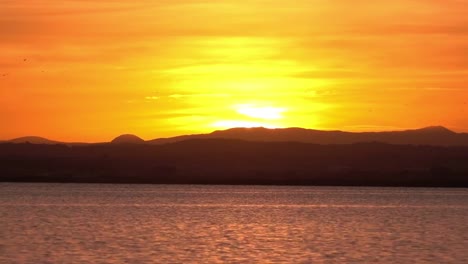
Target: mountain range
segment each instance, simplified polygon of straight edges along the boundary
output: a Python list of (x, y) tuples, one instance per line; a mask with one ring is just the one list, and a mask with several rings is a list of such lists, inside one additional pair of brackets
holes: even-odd
[(255, 128), (236, 128), (204, 134), (183, 136), (145, 141), (137, 136), (129, 134), (121, 135), (110, 142), (98, 143), (65, 143), (38, 137), (26, 137), (0, 143), (0, 182), (55, 182), (122, 183), (189, 184), (243, 184), (314, 185), (403, 186), (450, 187), (468, 187), (468, 134), (454, 132), (439, 126), (411, 130), (387, 132), (368, 132), (358, 133), (338, 131), (325, 131), (295, 128), (277, 129)]
[[(375, 142), (404, 145), (421, 145), (444, 146), (468, 146), (468, 133), (457, 133), (441, 126), (432, 126), (418, 129), (399, 131), (373, 132), (359, 132), (329, 131), (299, 128), (266, 129), (261, 127), (255, 128), (234, 128), (225, 130), (221, 130), (206, 134), (185, 135), (167, 138), (159, 138), (146, 141), (134, 135), (126, 134), (118, 137), (110, 142), (114, 144), (146, 144), (159, 145), (178, 142), (193, 139), (233, 139), (249, 141), (270, 142), (295, 142), (319, 144), (351, 144), (369, 142)], [(53, 144), (82, 145), (86, 143), (73, 143), (61, 142), (39, 137), (24, 137), (7, 141), (12, 143)]]
[(109, 183), (194, 184), (234, 184), (305, 185), (372, 186), (468, 187), (468, 146), (437, 146), (403, 145), (379, 143), (337, 144), (330, 145), (293, 142), (259, 142), (234, 139), (189, 139), (183, 141), (164, 144), (126, 144), (122, 143), (90, 144), (73, 146), (62, 144), (0, 144), (0, 182), (56, 182)]

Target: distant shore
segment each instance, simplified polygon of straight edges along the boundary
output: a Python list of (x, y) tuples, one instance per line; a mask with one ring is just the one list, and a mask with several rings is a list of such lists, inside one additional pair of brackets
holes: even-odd
[(0, 144), (0, 182), (122, 183), (169, 184), (286, 185), (355, 186), (398, 186), (421, 187), (468, 187), (468, 147), (446, 147), (403, 145), (395, 145), (379, 143), (366, 143), (343, 145), (322, 145), (286, 142), (251, 142), (239, 140), (217, 139), (197, 139), (162, 145), (130, 144), (103, 144), (80, 146), (27, 144), (16, 144), (8, 143)]

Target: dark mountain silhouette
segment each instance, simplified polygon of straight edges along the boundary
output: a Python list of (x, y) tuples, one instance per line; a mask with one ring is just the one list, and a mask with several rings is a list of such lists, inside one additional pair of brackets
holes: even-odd
[(128, 134), (123, 134), (125, 135), (121, 135), (112, 140), (111, 143), (116, 144), (141, 144), (145, 143), (145, 141), (137, 136), (136, 135)]
[(262, 128), (236, 128), (213, 132), (209, 134), (202, 134), (181, 136), (169, 138), (164, 138), (146, 141), (151, 144), (164, 144), (183, 141), (189, 139), (207, 139), (214, 138), (237, 139), (251, 141), (274, 142), (298, 142), (320, 144), (351, 144), (365, 142), (379, 142), (391, 144), (433, 145), (436, 146), (468, 146), (468, 134), (464, 133), (456, 133), (442, 126), (433, 126), (419, 129), (400, 131), (378, 132), (359, 132), (327, 131), (298, 128), (270, 129)]
[(73, 142), (63, 142), (52, 140), (46, 138), (35, 136), (25, 136), (27, 137), (22, 137), (6, 141), (0, 141), (0, 143), (12, 143), (19, 144), (23, 143), (34, 144), (42, 144), (49, 145), (62, 144), (72, 146), (74, 146), (87, 145), (91, 143)]
[[(111, 141), (111, 143), (122, 144), (148, 144), (159, 145), (184, 141), (192, 139), (237, 139), (247, 141), (274, 142), (297, 142), (319, 144), (351, 144), (369, 142), (376, 142), (392, 144), (415, 145), (450, 146), (468, 146), (468, 133), (457, 133), (441, 126), (432, 126), (427, 128), (399, 131), (373, 132), (360, 132), (328, 131), (299, 128), (268, 129), (263, 127), (253, 128), (235, 128), (224, 130), (215, 131), (208, 134), (201, 134), (185, 135), (167, 138), (161, 138), (145, 141), (136, 135), (126, 134), (119, 136)], [(83, 145), (91, 143), (68, 143), (51, 140), (39, 137), (24, 137), (6, 141), (15, 143), (52, 144)]]
[(14, 143), (21, 143), (40, 144), (59, 144), (63, 142), (61, 142), (50, 140), (46, 138), (35, 136), (25, 136), (27, 137), (22, 137), (10, 140), (9, 141), (9, 142)]
[[(403, 186), (468, 187), (468, 146), (433, 146), (395, 145), (380, 143), (368, 143), (333, 145), (323, 145), (294, 142), (257, 142), (232, 139), (191, 139), (162, 145), (140, 144), (119, 144), (107, 143), (76, 146), (57, 144), (20, 144), (6, 143), (0, 144), (0, 182), (68, 182), (125, 183), (204, 184), (255, 184), (298, 185)], [(431, 128), (422, 132), (431, 134)]]

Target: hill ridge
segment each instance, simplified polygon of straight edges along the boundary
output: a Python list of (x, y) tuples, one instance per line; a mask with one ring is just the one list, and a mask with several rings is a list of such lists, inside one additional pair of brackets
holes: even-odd
[[(146, 141), (133, 134), (123, 134), (106, 143), (121, 144), (148, 144), (159, 145), (183, 141), (191, 139), (217, 139), (221, 138), (230, 139), (238, 139), (247, 141), (276, 142), (297, 142), (319, 144), (350, 144), (368, 142), (379, 142), (393, 144), (425, 145), (444, 146), (468, 146), (468, 133), (458, 133), (440, 125), (438, 126), (429, 126), (421, 128), (393, 131), (367, 132), (354, 132), (338, 130), (321, 130), (296, 127), (271, 129), (262, 127), (246, 128), (240, 127), (223, 130), (218, 130), (204, 134), (197, 134), (181, 135), (173, 137), (162, 138), (158, 138)], [(38, 136), (26, 136), (0, 142), (5, 143), (24, 143), (28, 142), (34, 144), (65, 144), (69, 145), (84, 144), (93, 144), (91, 143), (81, 143), (61, 142)]]
[(113, 139), (110, 143), (115, 144), (141, 144), (145, 143), (145, 141), (139, 137), (133, 134), (122, 134)]
[(191, 139), (225, 138), (230, 139), (238, 139), (250, 141), (293, 142), (298, 142), (320, 144), (350, 144), (366, 142), (379, 142), (393, 144), (426, 145), (447, 146), (468, 145), (468, 134), (454, 132), (442, 126), (430, 126), (424, 128), (395, 131), (369, 132), (352, 132), (336, 130), (320, 130), (300, 128), (295, 127), (271, 129), (262, 127), (250, 128), (234, 128), (223, 130), (217, 130), (207, 134), (201, 134), (180, 136), (169, 138), (163, 138), (150, 140), (146, 143), (153, 144), (166, 144)]

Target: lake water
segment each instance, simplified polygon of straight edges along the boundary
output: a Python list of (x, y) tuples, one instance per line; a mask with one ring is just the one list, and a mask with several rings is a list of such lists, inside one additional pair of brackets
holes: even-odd
[(316, 187), (218, 186), (50, 184), (25, 184), (1, 183), (0, 190), (0, 263), (288, 263), (468, 263), (468, 189)]

